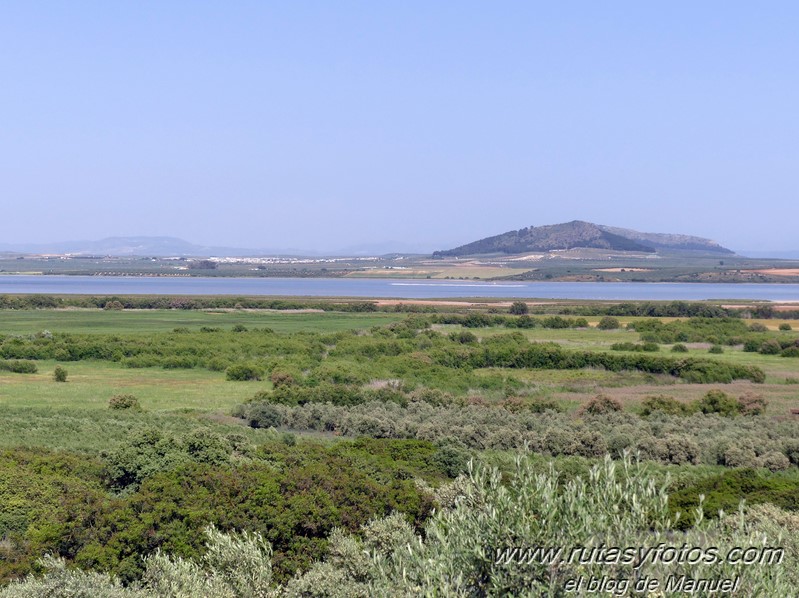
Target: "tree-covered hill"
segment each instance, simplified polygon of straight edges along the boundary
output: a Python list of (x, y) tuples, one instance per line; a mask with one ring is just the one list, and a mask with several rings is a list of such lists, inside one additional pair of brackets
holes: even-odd
[(571, 222), (537, 227), (533, 226), (482, 239), (453, 249), (434, 252), (435, 257), (456, 257), (469, 255), (498, 253), (513, 254), (533, 251), (543, 252), (576, 248), (590, 248), (614, 251), (625, 251), (653, 253), (659, 250), (676, 251), (698, 251), (727, 254), (733, 253), (710, 240), (686, 235), (643, 233), (631, 230), (611, 227), (576, 220)]

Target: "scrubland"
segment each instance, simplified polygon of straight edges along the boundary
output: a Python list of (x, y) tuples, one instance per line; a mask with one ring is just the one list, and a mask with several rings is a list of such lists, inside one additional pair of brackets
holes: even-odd
[[(39, 307), (6, 298), (0, 316), (0, 576), (6, 585), (0, 596), (271, 596), (564, 595), (566, 581), (579, 576), (740, 578), (740, 595), (788, 596), (798, 581), (799, 431), (799, 337), (797, 322), (773, 313), (724, 309), (704, 304), (551, 306), (532, 314), (519, 307), (394, 306), (381, 312), (367, 301), (341, 306), (285, 302), (268, 310), (246, 305), (126, 305), (126, 297), (69, 308), (39, 297)], [(672, 565), (510, 563), (497, 558), (497, 549), (543, 545), (706, 546), (711, 539), (719, 548), (768, 544), (785, 548), (781, 563)]]

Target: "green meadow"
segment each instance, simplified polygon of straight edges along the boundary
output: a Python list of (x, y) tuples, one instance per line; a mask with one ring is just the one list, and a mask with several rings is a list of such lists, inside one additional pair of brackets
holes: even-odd
[(222, 326), (228, 328), (238, 325), (249, 327), (271, 328), (277, 332), (294, 332), (298, 331), (331, 332), (385, 324), (401, 319), (401, 315), (381, 313), (358, 314), (354, 313), (302, 311), (298, 313), (260, 310), (131, 310), (59, 309), (55, 310), (30, 310), (0, 311), (0, 334), (33, 334), (41, 331), (122, 334), (127, 333), (166, 332), (178, 327), (198, 328), (204, 326)]

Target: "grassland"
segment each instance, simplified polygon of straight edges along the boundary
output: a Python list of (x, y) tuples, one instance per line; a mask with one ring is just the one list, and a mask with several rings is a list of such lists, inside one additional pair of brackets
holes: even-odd
[(52, 375), (57, 362), (50, 360), (38, 361), (39, 373), (24, 376), (5, 373), (0, 376), (0, 407), (47, 407), (57, 409), (108, 409), (108, 401), (114, 394), (135, 394), (146, 411), (168, 411), (185, 410), (229, 412), (232, 407), (250, 397), (255, 391), (269, 389), (272, 385), (267, 381), (248, 383), (226, 381), (224, 372), (216, 372), (200, 369), (124, 368), (118, 364), (100, 361), (60, 362), (68, 371), (67, 383), (55, 383)]
[(353, 329), (364, 329), (373, 326), (387, 324), (401, 319), (402, 315), (382, 313), (358, 314), (304, 310), (298, 312), (255, 310), (126, 310), (122, 311), (87, 309), (66, 309), (62, 310), (25, 310), (0, 312), (0, 334), (32, 334), (46, 330), (58, 332), (104, 333), (109, 334), (166, 332), (178, 327), (194, 328), (223, 326), (229, 328), (238, 325), (261, 328), (267, 327), (281, 333), (302, 331), (329, 332)]
[[(118, 362), (98, 360), (67, 362), (46, 359), (38, 362), (39, 373), (24, 376), (0, 371), (0, 407), (46, 407), (58, 409), (105, 409), (112, 394), (134, 393), (147, 411), (193, 410), (199, 412), (225, 413), (257, 392), (272, 388), (269, 381), (243, 383), (226, 380), (224, 371), (213, 371), (200, 367), (185, 369), (164, 369), (160, 367), (129, 368)], [(319, 334), (371, 328), (401, 321), (405, 316), (391, 313), (283, 312), (248, 310), (105, 310), (66, 309), (62, 310), (24, 310), (0, 312), (0, 335), (36, 335), (45, 330), (55, 333), (78, 333), (102, 338), (126, 336), (145, 343), (150, 335), (162, 335), (175, 329), (200, 330), (230, 330), (237, 325), (252, 329), (270, 328), (282, 336), (302, 332)], [(602, 369), (559, 370), (537, 370), (489, 368), (475, 371), (477, 376), (512, 381), (519, 393), (553, 398), (574, 409), (591, 394), (612, 390), (633, 410), (643, 398), (654, 393), (664, 393), (681, 400), (691, 400), (706, 391), (704, 385), (677, 383), (673, 377), (637, 372), (613, 372)], [(775, 411), (784, 412), (796, 405), (796, 386), (785, 383), (799, 373), (795, 360), (741, 351), (740, 347), (727, 347), (722, 354), (709, 356), (707, 344), (689, 342), (686, 356), (760, 367), (766, 374), (766, 384), (755, 385), (758, 392), (766, 396)], [(619, 330), (597, 330), (598, 318), (587, 318), (590, 327), (575, 329), (523, 329), (516, 331), (532, 342), (553, 342), (568, 349), (610, 353), (613, 343), (640, 342), (641, 334), (626, 327), (645, 318), (621, 317)], [(490, 326), (470, 329), (479, 340), (509, 333), (505, 327)], [(69, 370), (69, 382), (64, 384), (53, 383), (52, 372), (59, 362)], [(495, 390), (472, 388), (468, 392), (499, 398), (506, 392), (501, 384)], [(459, 325), (434, 324), (431, 329), (447, 336), (461, 329)], [(737, 393), (754, 386), (749, 382), (738, 382), (734, 386)], [(660, 354), (669, 355), (669, 345), (664, 345)], [(773, 329), (777, 324), (766, 320), (752, 320), (766, 323)], [(362, 370), (362, 363), (348, 365)], [(667, 323), (675, 318), (661, 318)]]

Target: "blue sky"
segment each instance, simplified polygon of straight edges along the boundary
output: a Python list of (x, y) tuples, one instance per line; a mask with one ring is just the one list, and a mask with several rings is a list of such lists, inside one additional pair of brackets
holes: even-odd
[(40, 242), (122, 235), (171, 235), (202, 244), (326, 250), (390, 240), (430, 251), (513, 229), (579, 219), (655, 232), (677, 232), (710, 237), (735, 249), (799, 249), (795, 232), (799, 215), (799, 4), (792, 2), (172, 2), (5, 2), (0, 8), (0, 243)]

